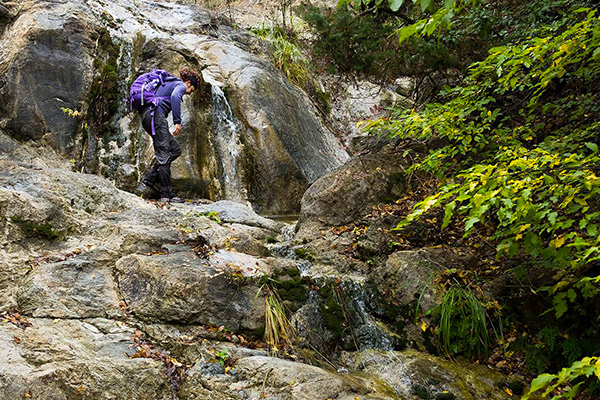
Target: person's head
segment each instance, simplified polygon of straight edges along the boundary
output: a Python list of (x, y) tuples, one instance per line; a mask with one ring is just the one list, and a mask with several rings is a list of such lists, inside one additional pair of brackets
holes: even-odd
[(186, 85), (187, 88), (185, 94), (191, 94), (195, 90), (199, 90), (200, 86), (204, 81), (201, 75), (197, 71), (187, 68), (182, 68), (180, 71), (180, 77)]

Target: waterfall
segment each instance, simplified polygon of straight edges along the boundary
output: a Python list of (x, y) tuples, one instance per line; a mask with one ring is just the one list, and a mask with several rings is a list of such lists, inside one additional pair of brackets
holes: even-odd
[(212, 109), (214, 132), (214, 142), (220, 163), (222, 175), (219, 178), (223, 187), (225, 199), (236, 201), (246, 202), (247, 197), (247, 191), (243, 184), (243, 171), (238, 169), (239, 159), (242, 147), (239, 138), (240, 124), (233, 115), (231, 108), (222, 89), (215, 83), (210, 82), (212, 89), (211, 89), (213, 104), (213, 111)]

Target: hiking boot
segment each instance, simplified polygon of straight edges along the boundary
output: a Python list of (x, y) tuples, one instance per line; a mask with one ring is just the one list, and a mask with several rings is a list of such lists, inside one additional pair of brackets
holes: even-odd
[(143, 179), (142, 181), (142, 185), (143, 184), (157, 192), (160, 192), (160, 188), (154, 183), (149, 181), (150, 180)]

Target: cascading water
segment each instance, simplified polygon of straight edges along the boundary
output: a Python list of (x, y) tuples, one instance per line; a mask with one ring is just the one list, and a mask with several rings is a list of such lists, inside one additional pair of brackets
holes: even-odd
[(222, 175), (220, 178), (223, 188), (225, 199), (244, 202), (247, 200), (247, 191), (243, 184), (243, 171), (237, 168), (242, 147), (239, 138), (239, 133), (240, 127), (239, 123), (233, 115), (231, 108), (223, 91), (216, 83), (208, 81), (211, 85), (211, 91), (213, 103), (213, 109), (212, 109), (214, 129), (214, 136), (216, 151), (220, 159)]

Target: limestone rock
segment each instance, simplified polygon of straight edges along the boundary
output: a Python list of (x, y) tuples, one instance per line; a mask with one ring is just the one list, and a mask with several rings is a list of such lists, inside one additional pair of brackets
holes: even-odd
[(371, 211), (371, 207), (383, 202), (395, 201), (406, 193), (408, 187), (403, 170), (405, 162), (396, 152), (394, 142), (385, 147), (385, 151), (374, 152), (353, 158), (350, 162), (316, 181), (305, 193), (302, 198), (297, 238), (301, 239), (306, 238), (311, 239), (320, 228), (338, 226), (347, 224), (363, 216)]
[(119, 318), (122, 314), (119, 303), (118, 290), (112, 276), (112, 264), (117, 258), (117, 254), (104, 248), (98, 248), (79, 257), (71, 258), (61, 262), (43, 264), (33, 269), (21, 285), (17, 294), (18, 308), (21, 312), (34, 317), (51, 318)]
[(225, 222), (242, 224), (244, 225), (257, 227), (270, 230), (276, 235), (282, 228), (283, 224), (261, 216), (249, 207), (233, 201), (224, 200), (209, 204), (198, 205), (194, 210), (202, 214), (217, 213), (216, 217)]
[[(117, 268), (119, 272), (119, 286), (125, 301), (137, 317), (147, 320), (175, 322), (219, 326), (224, 325), (232, 330), (244, 329), (253, 330), (259, 328), (263, 323), (264, 304), (260, 297), (257, 298), (259, 269), (265, 265), (256, 262), (238, 263), (234, 266), (225, 260), (221, 262), (215, 261), (212, 266), (198, 257), (191, 250), (187, 252), (178, 252), (170, 254), (149, 256), (133, 255), (125, 257), (117, 262)], [(235, 273), (239, 274), (237, 279)]]
[(93, 232), (88, 229), (94, 225), (92, 214), (100, 215), (135, 208), (142, 214), (143, 210), (147, 210), (152, 207), (136, 196), (119, 190), (111, 183), (97, 176), (73, 173), (66, 169), (54, 168), (16, 163), (5, 159), (0, 159), (0, 229), (2, 233), (0, 259), (0, 309), (6, 309), (12, 304), (11, 293), (30, 268), (30, 260), (48, 254), (66, 254), (82, 250), (88, 243), (97, 247), (106, 237), (113, 238), (110, 234), (83, 244), (80, 236), (91, 236)]
[(367, 390), (359, 382), (317, 367), (272, 357), (254, 356), (240, 359), (229, 375), (220, 374), (212, 375), (203, 371), (201, 363), (191, 370), (189, 380), (181, 387), (180, 396), (184, 399), (200, 398), (229, 399), (239, 399), (271, 397), (283, 400), (309, 400), (333, 398), (343, 400), (352, 400), (358, 397), (362, 399), (373, 400), (378, 399), (382, 400), (391, 398), (383, 395), (379, 395), (373, 390)]
[(135, 353), (132, 328), (109, 320), (96, 319), (83, 321), (67, 320), (31, 319), (32, 326), (22, 329), (7, 323), (0, 323), (0, 356), (3, 361), (0, 365), (0, 397), (4, 399), (32, 398), (41, 400), (82, 398), (97, 399), (122, 399), (126, 392), (128, 398), (145, 399), (173, 399), (168, 383), (163, 374), (163, 366), (155, 360), (144, 358), (129, 358)]

